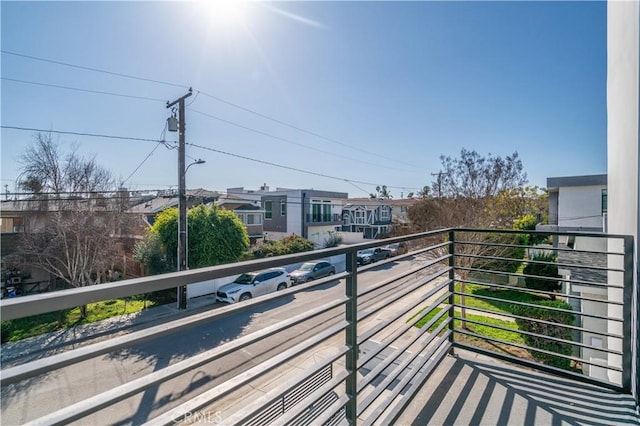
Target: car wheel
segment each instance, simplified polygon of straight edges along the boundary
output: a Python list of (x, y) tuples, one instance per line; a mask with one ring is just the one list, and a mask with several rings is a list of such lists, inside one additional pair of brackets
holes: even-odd
[(288, 286), (284, 283), (280, 283), (277, 287), (277, 291), (285, 290), (287, 287)]
[(241, 295), (239, 299), (240, 302), (245, 301), (251, 299), (251, 294), (247, 293), (245, 293)]
[(330, 271), (329, 274), (329, 275), (333, 275), (336, 273), (334, 271)]

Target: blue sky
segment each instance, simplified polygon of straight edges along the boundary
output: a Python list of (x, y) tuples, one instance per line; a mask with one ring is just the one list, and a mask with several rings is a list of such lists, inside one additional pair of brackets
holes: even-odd
[[(375, 184), (388, 184), (395, 199), (430, 183), (440, 167), (440, 155), (457, 156), (462, 148), (504, 156), (518, 151), (531, 184), (545, 186), (546, 177), (606, 173), (606, 2), (319, 2), (251, 3), (238, 8), (214, 1), (207, 3), (161, 2), (1, 2), (1, 125), (156, 139), (160, 139), (168, 115), (165, 102), (182, 96), (190, 85), (195, 90), (186, 112), (188, 162), (201, 157), (207, 163), (189, 168), (186, 186), (222, 191), (229, 187), (257, 188), (261, 185), (343, 191), (357, 198), (375, 190)], [(94, 156), (119, 179), (126, 179), (158, 145), (154, 142), (53, 135), (66, 149), (76, 144), (81, 153)], [(160, 146), (125, 184), (132, 189), (164, 189), (177, 186), (177, 151)], [(19, 171), (18, 157), (32, 141), (33, 132), (2, 129), (2, 185), (12, 190)], [(17, 56), (9, 52), (176, 84), (180, 87), (85, 70)], [(20, 83), (11, 79), (157, 99), (143, 100)], [(324, 175), (313, 175), (213, 152), (196, 145)], [(232, 106), (228, 102), (307, 131), (301, 131)], [(177, 141), (177, 133), (166, 133), (167, 141)]]

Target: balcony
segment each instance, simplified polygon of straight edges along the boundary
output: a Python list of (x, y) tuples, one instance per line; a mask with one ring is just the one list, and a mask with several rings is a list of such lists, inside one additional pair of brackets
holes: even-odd
[(333, 225), (342, 223), (342, 219), (340, 214), (331, 214), (307, 213), (305, 219), (305, 223), (307, 226), (312, 225), (310, 226), (317, 225)]
[[(384, 243), (405, 241), (411, 249), (409, 253), (363, 267), (356, 267), (356, 250), (382, 244), (377, 242), (182, 272), (0, 301), (3, 321), (97, 301), (149, 292), (266, 268), (343, 255), (346, 267), (336, 275), (234, 305), (209, 307), (181, 314), (97, 341), (81, 342), (69, 350), (52, 349), (22, 362), (4, 363), (1, 372), (3, 423), (68, 424), (153, 424), (202, 423), (255, 425), (270, 424), (566, 424), (637, 424), (638, 379), (638, 295), (633, 286), (633, 238), (601, 234), (571, 233), (577, 239), (602, 240), (601, 251), (557, 246), (520, 246), (514, 242), (514, 231), (453, 230), (424, 233), (390, 239)], [(545, 279), (505, 264), (555, 265), (560, 269), (560, 292), (523, 288), (523, 278)], [(554, 262), (534, 260), (533, 253), (543, 251), (559, 255)], [(521, 258), (523, 250), (529, 251), (530, 258)], [(541, 304), (555, 298), (559, 304)], [(572, 318), (564, 323), (555, 322), (559, 318)], [(590, 256), (608, 262), (589, 261)]]

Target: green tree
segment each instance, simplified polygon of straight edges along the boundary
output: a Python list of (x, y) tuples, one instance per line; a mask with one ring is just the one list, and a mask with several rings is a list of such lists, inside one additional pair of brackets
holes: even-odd
[[(526, 214), (515, 220), (513, 225), (513, 229), (522, 230), (535, 230), (538, 223), (538, 221), (534, 215), (530, 214)], [(545, 242), (548, 238), (548, 235), (540, 234), (521, 234), (520, 243), (524, 245), (533, 245)]]
[(376, 193), (371, 193), (370, 196), (371, 199), (392, 199), (393, 197), (388, 189), (386, 185), (378, 186), (380, 185), (376, 186)]
[[(246, 228), (241, 221), (233, 212), (221, 209), (214, 205), (207, 207), (202, 205), (189, 209), (187, 214), (188, 224), (188, 268), (197, 268), (238, 261), (249, 246), (249, 240)], [(177, 266), (175, 253), (177, 253), (178, 209), (171, 208), (161, 212), (157, 217), (150, 231), (156, 234), (163, 247), (168, 262), (174, 271)]]

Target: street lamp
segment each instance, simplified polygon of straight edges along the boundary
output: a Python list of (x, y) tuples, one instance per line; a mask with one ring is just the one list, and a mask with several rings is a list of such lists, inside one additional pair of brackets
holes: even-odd
[[(189, 269), (188, 256), (189, 253), (188, 248), (188, 210), (185, 215), (185, 232), (186, 236), (185, 240), (185, 265), (187, 270)], [(198, 165), (206, 163), (206, 161), (201, 159), (198, 159), (188, 165), (185, 170), (185, 175), (189, 168), (193, 165)], [(187, 202), (187, 211), (188, 209), (188, 200), (186, 200)], [(186, 304), (186, 300), (185, 298), (185, 302)]]
[[(179, 198), (178, 238), (178, 271), (188, 270), (188, 219), (187, 210), (186, 187), (186, 172), (192, 165), (205, 163), (205, 161), (201, 159), (197, 159), (186, 167), (180, 177)], [(178, 286), (177, 292), (178, 304), (179, 309), (187, 309), (187, 285)]]

